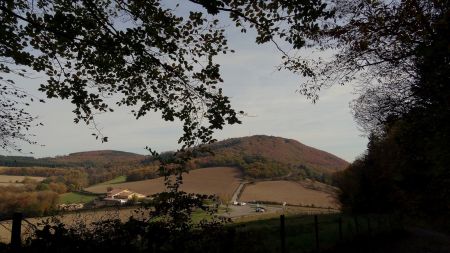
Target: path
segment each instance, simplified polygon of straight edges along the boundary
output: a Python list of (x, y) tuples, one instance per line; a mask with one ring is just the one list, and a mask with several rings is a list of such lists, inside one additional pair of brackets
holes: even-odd
[(231, 197), (230, 203), (233, 203), (238, 200), (238, 198), (245, 184), (249, 183), (245, 181), (243, 181), (243, 183), (242, 181), (236, 190), (233, 194), (232, 199)]

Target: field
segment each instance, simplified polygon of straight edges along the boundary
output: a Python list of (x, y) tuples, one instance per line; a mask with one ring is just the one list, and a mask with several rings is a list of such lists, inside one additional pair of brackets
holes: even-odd
[(20, 185), (20, 182), (24, 180), (26, 178), (32, 179), (38, 181), (38, 182), (43, 180), (46, 178), (42, 177), (23, 176), (22, 176), (0, 175), (0, 186), (16, 185)]
[[(192, 193), (209, 194), (224, 195), (231, 196), (239, 185), (240, 183), (241, 174), (238, 169), (229, 167), (212, 167), (210, 168), (204, 168), (191, 171), (183, 177), (183, 181), (182, 190)], [(85, 190), (94, 193), (105, 193), (108, 187), (127, 189), (146, 195), (150, 195), (164, 191), (165, 187), (163, 178), (153, 179), (133, 182), (101, 184), (86, 188)]]
[(119, 176), (111, 180), (97, 184), (98, 185), (108, 185), (122, 183), (126, 182), (126, 176)]
[(61, 204), (81, 203), (86, 203), (91, 201), (95, 199), (98, 196), (92, 195), (84, 194), (76, 192), (67, 192), (69, 193), (60, 194), (59, 196), (58, 203)]
[(247, 202), (250, 201), (267, 201), (281, 203), (286, 202), (292, 205), (297, 205), (308, 206), (313, 205), (317, 207), (326, 207), (338, 208), (331, 193), (310, 189), (298, 183), (290, 181), (264, 181), (251, 184), (247, 184), (239, 200)]

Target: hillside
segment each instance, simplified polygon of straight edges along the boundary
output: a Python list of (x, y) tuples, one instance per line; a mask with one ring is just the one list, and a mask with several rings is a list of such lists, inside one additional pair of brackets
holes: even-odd
[(349, 164), (348, 162), (334, 155), (324, 151), (310, 147), (292, 139), (261, 135), (246, 137), (229, 139), (215, 143), (211, 147), (214, 152), (218, 154), (230, 152), (236, 154), (259, 156), (285, 164), (303, 164), (319, 171), (329, 173), (338, 171), (346, 168)]
[(196, 160), (197, 165), (201, 167), (210, 166), (237, 166), (243, 169), (246, 176), (256, 178), (271, 178), (287, 176), (287, 178), (314, 178), (324, 182), (323, 177), (326, 177), (334, 172), (341, 170), (347, 167), (349, 163), (342, 159), (330, 153), (307, 146), (295, 140), (277, 137), (261, 135), (237, 138), (233, 138), (217, 142), (209, 146), (215, 156), (207, 155)]
[[(285, 179), (299, 179), (310, 178), (325, 182), (329, 182), (329, 174), (344, 169), (349, 163), (327, 152), (310, 147), (295, 140), (278, 137), (260, 135), (246, 137), (228, 139), (209, 145), (210, 150), (215, 154), (214, 156), (209, 153), (200, 154), (192, 163), (192, 168), (199, 168), (219, 166), (230, 166), (240, 168), (246, 178)], [(133, 174), (137, 178), (145, 177), (145, 173), (152, 174), (155, 168), (147, 168), (152, 166), (152, 159), (147, 156), (121, 151), (105, 150), (73, 153), (68, 155), (36, 159), (32, 157), (0, 156), (0, 166), (21, 167), (77, 168), (85, 169), (90, 179), (90, 184), (112, 179), (117, 176)], [(21, 175), (20, 172), (9, 172), (9, 174)], [(44, 169), (41, 174), (32, 173), (36, 176), (43, 176)], [(136, 170), (146, 166), (145, 170)], [(171, 155), (168, 151), (165, 155)]]

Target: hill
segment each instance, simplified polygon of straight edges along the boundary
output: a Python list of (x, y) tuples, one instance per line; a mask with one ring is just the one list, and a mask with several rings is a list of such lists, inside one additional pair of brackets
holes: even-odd
[(43, 159), (57, 163), (62, 164), (69, 164), (77, 166), (94, 167), (103, 167), (106, 165), (115, 165), (113, 166), (123, 165), (138, 164), (147, 157), (146, 156), (128, 152), (121, 151), (107, 150), (99, 150), (97, 151), (91, 151), (72, 153), (68, 155), (64, 156), (59, 156), (52, 158), (43, 158)]
[(36, 158), (32, 157), (10, 156), (0, 156), (0, 166), (19, 167), (29, 167), (33, 166), (44, 167), (91, 167), (95, 168), (99, 167), (123, 165), (138, 164), (147, 157), (146, 156), (128, 152), (109, 150), (98, 150), (96, 151), (89, 151), (72, 153), (67, 155), (52, 157)]
[(313, 178), (322, 181), (327, 181), (323, 179), (336, 171), (344, 170), (350, 163), (334, 155), (324, 151), (310, 147), (292, 139), (261, 135), (247, 137), (233, 138), (217, 142), (208, 146), (215, 155), (205, 155), (195, 161), (198, 167), (219, 166), (236, 166), (242, 168), (246, 177), (257, 178), (274, 178), (278, 177), (293, 178)]
[(77, 175), (77, 185), (83, 186), (90, 185), (110, 180), (123, 175), (128, 175), (131, 170), (146, 168), (143, 162), (147, 156), (121, 151), (103, 150), (91, 151), (72, 153), (68, 155), (42, 158), (11, 156), (0, 156), (0, 166), (5, 166), (0, 168), (0, 174), (23, 176), (29, 176), (52, 177), (51, 181), (69, 183), (74, 180), (74, 175)]
[[(347, 162), (327, 152), (310, 147), (292, 139), (270, 136), (259, 135), (253, 136), (229, 139), (217, 142), (208, 146), (215, 155), (208, 153), (201, 153), (192, 163), (192, 168), (229, 166), (241, 168), (245, 178), (272, 179), (299, 179), (310, 178), (325, 182), (329, 182), (329, 175), (348, 166)], [(117, 176), (124, 175), (130, 176), (130, 180), (140, 180), (154, 177), (154, 168), (151, 157), (122, 151), (104, 150), (92, 151), (72, 153), (68, 155), (36, 159), (32, 157), (0, 156), (0, 166), (19, 167), (76, 168), (85, 170), (90, 179), (90, 184), (101, 182), (105, 180), (110, 180)], [(32, 173), (36, 176), (43, 176), (44, 169), (41, 174)], [(132, 179), (131, 174), (138, 179)], [(164, 154), (171, 155), (171, 151)], [(19, 174), (12, 172), (8, 174)]]

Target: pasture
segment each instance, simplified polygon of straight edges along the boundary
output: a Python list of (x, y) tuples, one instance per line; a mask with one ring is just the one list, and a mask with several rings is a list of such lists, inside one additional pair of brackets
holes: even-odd
[(86, 203), (91, 201), (98, 197), (97, 196), (92, 194), (92, 195), (85, 194), (77, 192), (67, 192), (69, 193), (64, 193), (59, 195), (58, 200), (58, 204), (63, 204), (82, 203)]
[(97, 184), (100, 185), (104, 185), (115, 184), (122, 183), (126, 182), (126, 176), (119, 176), (111, 180)]
[[(190, 193), (209, 194), (215, 194), (219, 196), (227, 195), (231, 196), (240, 184), (241, 178), (241, 173), (239, 169), (230, 167), (212, 167), (208, 168), (205, 168), (193, 170), (183, 176), (183, 184), (181, 187), (182, 190)], [(86, 188), (85, 190), (94, 193), (106, 193), (108, 187), (123, 189), (128, 189), (146, 195), (150, 195), (164, 191), (166, 189), (163, 178), (158, 178), (133, 182), (117, 183), (101, 184)]]

